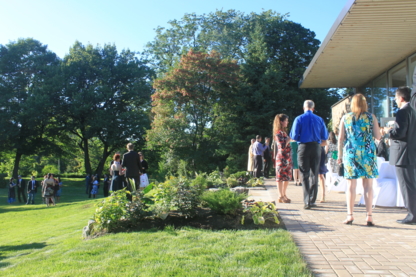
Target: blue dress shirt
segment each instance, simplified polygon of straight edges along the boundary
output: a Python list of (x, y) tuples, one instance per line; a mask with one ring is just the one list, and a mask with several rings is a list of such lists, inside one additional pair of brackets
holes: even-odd
[(252, 151), (254, 155), (263, 155), (263, 153), (267, 148), (269, 146), (261, 144), (261, 143), (257, 141), (253, 144), (252, 149)]
[(322, 118), (316, 115), (310, 110), (306, 110), (303, 114), (295, 118), (290, 134), (290, 138), (298, 142), (298, 144), (301, 143), (316, 142), (320, 144), (323, 140), (328, 140), (328, 132), (326, 127)]

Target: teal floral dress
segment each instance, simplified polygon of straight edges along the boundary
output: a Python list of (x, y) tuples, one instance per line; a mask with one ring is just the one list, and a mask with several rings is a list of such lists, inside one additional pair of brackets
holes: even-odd
[(349, 113), (344, 116), (344, 123), (346, 134), (346, 139), (343, 150), (344, 177), (347, 179), (372, 178), (378, 178), (378, 172), (376, 160), (376, 147), (373, 136), (373, 116), (369, 113), (363, 113), (356, 119), (353, 113)]

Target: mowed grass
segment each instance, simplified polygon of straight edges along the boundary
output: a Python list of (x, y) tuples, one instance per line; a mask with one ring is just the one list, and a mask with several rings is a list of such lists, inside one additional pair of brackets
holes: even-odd
[(109, 234), (95, 239), (82, 240), (82, 229), (94, 213), (94, 205), (103, 196), (101, 191), (98, 199), (87, 199), (83, 180), (65, 179), (61, 202), (55, 207), (47, 207), (41, 203), (39, 191), (36, 197), (37, 205), (7, 204), (7, 189), (0, 189), (0, 276), (311, 276), (288, 232), (284, 230), (214, 231), (185, 228), (177, 230), (169, 227), (163, 231), (154, 230), (143, 232)]

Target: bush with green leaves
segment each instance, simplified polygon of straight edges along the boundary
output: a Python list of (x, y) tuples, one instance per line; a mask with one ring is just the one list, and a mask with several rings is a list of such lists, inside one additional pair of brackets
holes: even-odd
[(244, 194), (239, 194), (231, 191), (227, 189), (223, 189), (216, 191), (207, 191), (202, 194), (201, 198), (206, 204), (210, 208), (220, 214), (232, 214), (230, 215), (236, 214), (238, 210), (242, 208), (241, 201), (248, 197)]
[[(277, 217), (278, 213), (274, 204), (272, 203), (265, 202), (259, 201), (261, 202), (257, 202), (250, 206), (245, 209), (245, 211), (251, 213), (253, 220), (256, 225), (260, 224), (264, 224), (266, 220), (272, 216), (276, 224), (280, 223), (278, 218)], [(244, 224), (244, 216), (241, 223)]]
[(217, 170), (212, 172), (207, 176), (208, 186), (211, 187), (216, 187), (221, 186), (226, 183), (222, 178), (221, 173)]
[(96, 204), (96, 211), (94, 215), (94, 219), (96, 223), (96, 228), (99, 230), (106, 230), (110, 232), (120, 226), (120, 220), (125, 219), (128, 212), (128, 201), (126, 193), (130, 193), (124, 189), (113, 192), (109, 197), (105, 198), (100, 202)]
[(200, 174), (196, 174), (196, 177), (191, 181), (190, 185), (197, 191), (199, 195), (203, 193), (204, 190), (208, 188), (209, 185), (207, 179), (207, 175), (206, 173), (202, 173)]
[(193, 186), (189, 180), (189, 179), (182, 177), (174, 177), (172, 176), (164, 182), (159, 184), (146, 195), (152, 199), (154, 203), (150, 208), (154, 213), (157, 216), (163, 219), (171, 211), (178, 211), (178, 213), (186, 217), (193, 217), (196, 211), (195, 209), (200, 203), (199, 197), (201, 190), (197, 185)]
[(230, 188), (234, 188), (234, 187), (238, 186), (238, 182), (236, 178), (231, 175), (231, 176), (227, 178), (226, 182), (228, 187)]

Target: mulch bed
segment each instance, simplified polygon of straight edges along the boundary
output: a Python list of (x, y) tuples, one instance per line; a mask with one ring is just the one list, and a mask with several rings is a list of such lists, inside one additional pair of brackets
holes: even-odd
[[(197, 211), (196, 216), (192, 218), (186, 218), (180, 215), (176, 212), (170, 212), (168, 217), (164, 220), (157, 218), (147, 219), (138, 223), (126, 222), (124, 226), (115, 232), (125, 232), (153, 230), (162, 230), (168, 226), (172, 226), (176, 229), (179, 229), (183, 227), (190, 227), (199, 229), (218, 230), (246, 230), (269, 229), (274, 229), (285, 228), (283, 222), (279, 216), (278, 217), (281, 224), (276, 224), (272, 216), (266, 218), (265, 224), (259, 225), (254, 224), (250, 213), (244, 212), (242, 208), (236, 215), (223, 215), (215, 212), (208, 208), (198, 208)], [(244, 214), (244, 224), (241, 224), (241, 219)]]

